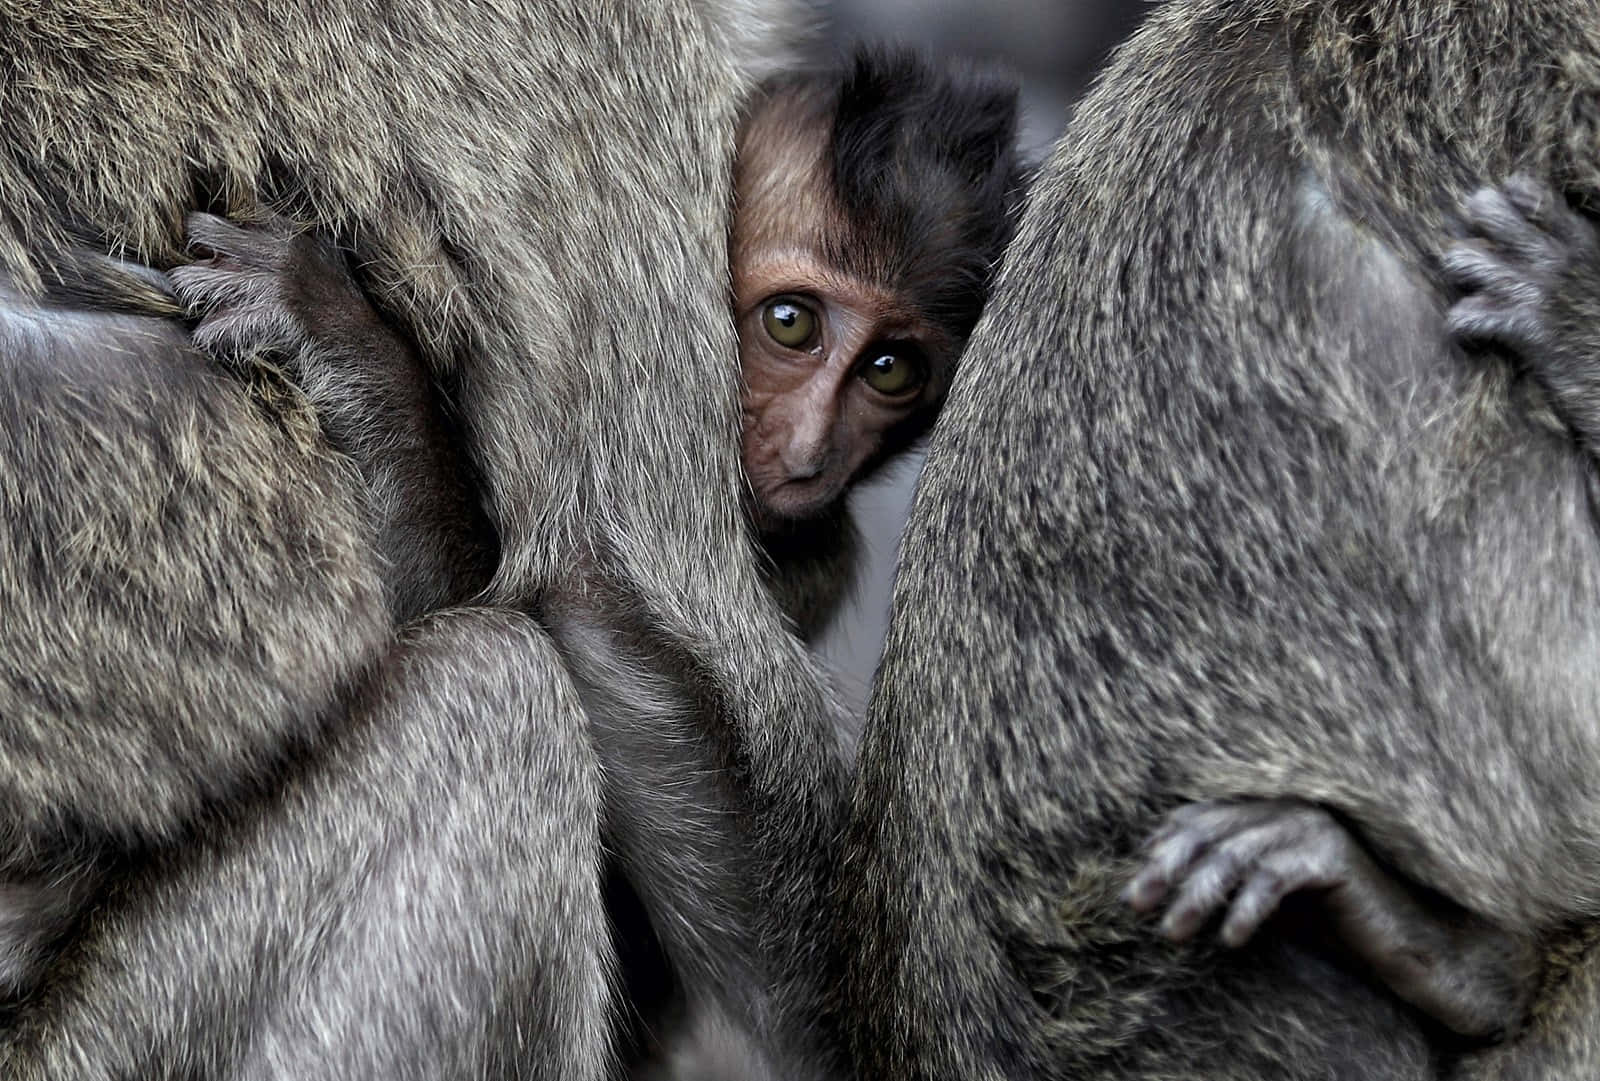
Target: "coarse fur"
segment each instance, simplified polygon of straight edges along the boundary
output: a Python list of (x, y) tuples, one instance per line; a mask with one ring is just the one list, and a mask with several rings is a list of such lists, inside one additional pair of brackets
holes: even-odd
[[(1426, 0), (1180, 0), (1162, 8), (1116, 57), (1041, 174), (933, 440), (902, 551), (889, 638), (862, 750), (841, 934), (853, 1045), (862, 1074), (890, 1078), (1577, 1078), (1600, 1074), (1595, 951), (1579, 931), (1600, 915), (1600, 604), (1600, 546), (1586, 493), (1590, 464), (1531, 379), (1517, 379), (1502, 355), (1468, 358), (1445, 334), (1450, 291), (1440, 261), (1464, 196), (1488, 180), (1525, 169), (1590, 206), (1600, 191), (1600, 9), (1591, 3), (1449, 3)], [(1270, 935), (1230, 952), (1207, 933), (1175, 947), (1126, 909), (1121, 895), (1145, 840), (1180, 804), (1213, 800), (1303, 800), (1332, 812), (1377, 859), (1437, 901), (1545, 952), (1545, 981), (1529, 1026), (1492, 1051), (1465, 1051), (1295, 935)]]
[[(1445, 274), (1464, 292), (1448, 312), (1447, 326), (1468, 347), (1506, 351), (1545, 394), (1553, 416), (1592, 459), (1600, 459), (1600, 340), (1596, 336), (1596, 318), (1600, 313), (1600, 233), (1590, 215), (1569, 204), (1568, 194), (1583, 198), (1583, 189), (1566, 194), (1529, 175), (1518, 175), (1499, 186), (1483, 188), (1468, 198), (1462, 210), (1468, 234), (1444, 253)], [(1546, 982), (1556, 990), (1545, 994), (1525, 1040), (1474, 1062), (1469, 1076), (1487, 1081), (1564, 1076), (1595, 1060), (1593, 1026), (1600, 1013), (1600, 925), (1592, 922), (1550, 958)], [(1591, 511), (1600, 516), (1600, 468), (1588, 470)]]
[[(845, 953), (827, 921), (845, 767), (824, 686), (762, 589), (740, 515), (733, 335), (725, 313), (727, 202), (735, 108), (747, 85), (722, 54), (716, 11), (666, 3), (358, 8), (339, 4), (140, 7), (9, 4), (0, 60), (15, 77), (0, 85), (0, 262), (8, 277), (9, 471), (31, 483), (0, 579), (8, 617), (6, 729), (21, 748), (0, 774), (24, 815), (3, 860), (28, 884), (33, 867), (109, 868), (112, 878), (0, 1037), (7, 1078), (598, 1076), (607, 1068), (610, 947), (602, 916), (599, 820), (692, 993), (710, 998), (794, 1077), (833, 1072), (829, 979), (882, 980), (893, 994), (845, 1003), (868, 1034), (888, 1010), (912, 1022), (857, 1050), (915, 1073), (927, 1040), (1006, 1054), (1015, 998), (966, 1017), (957, 998), (991, 989), (991, 955), (958, 906), (1033, 914), (1039, 871), (1130, 864), (1106, 859), (1173, 802), (1153, 799), (1135, 826), (1042, 836), (1042, 811), (1103, 809), (1053, 770), (1064, 761), (1032, 745), (976, 807), (966, 786), (1003, 761), (993, 709), (967, 710), (967, 693), (1066, 713), (1048, 692), (1026, 700), (1007, 676), (1029, 653), (942, 655), (1027, 618), (1027, 602), (1082, 583), (968, 550), (1050, 504), (1033, 459), (950, 511), (958, 529), (932, 566), (980, 576), (1000, 594), (977, 618), (924, 623), (910, 656), (955, 686), (888, 732), (915, 752), (873, 757), (862, 811), (888, 798), (886, 834), (907, 828), (898, 776), (935, 799), (887, 850), (861, 821), (850, 876), (910, 888), (885, 911), (845, 898)], [(43, 281), (85, 241), (165, 267), (178, 261), (182, 215), (196, 203), (298, 214), (350, 246), (385, 314), (422, 346), (428, 377), (449, 391), (500, 556), (479, 608), (439, 612), (396, 632), (381, 553), (359, 489), (271, 378), (242, 381), (200, 369), (182, 342), (144, 320), (82, 311), (34, 319)], [(1049, 406), (1007, 367), (1006, 419), (956, 464), (985, 462), (1038, 435), (1025, 410)], [(967, 858), (999, 808), (1015, 836), (977, 873)], [(1398, 1016), (1328, 967), (1323, 996)], [(124, 813), (114, 800), (124, 776), (157, 800)], [(1015, 937), (1047, 982), (1070, 969)], [(880, 700), (912, 697), (903, 668), (890, 667)], [(131, 733), (151, 749), (130, 762), (104, 743)], [(1147, 762), (1140, 743), (1119, 759), (1084, 758), (1114, 772)], [(1106, 1000), (1143, 1021), (1150, 993)], [(63, 418), (32, 412), (52, 379)], [(1369, 714), (1338, 708), (1321, 717), (1331, 731)], [(1269, 1011), (1304, 1001), (1267, 981)], [(45, 760), (24, 743), (42, 733), (60, 739)], [(972, 717), (922, 742), (920, 724)], [(1038, 224), (1021, 261), (1042, 266)], [(1384, 790), (1378, 809), (1415, 808)], [(61, 643), (37, 667), (36, 641)], [(1193, 781), (1191, 799), (1228, 787)], [(956, 418), (967, 432), (981, 393)], [(1110, 468), (1091, 453), (1069, 467)], [(1154, 938), (1132, 928), (1130, 954)]]
[[(854, 578), (860, 542), (844, 498), (851, 484), (906, 448), (936, 412), (1009, 228), (1022, 183), (1014, 141), (1015, 89), (1002, 80), (905, 54), (862, 51), (847, 65), (784, 75), (758, 92), (743, 126), (738, 153), (733, 270), (747, 413), (777, 424), (746, 424), (742, 442), (747, 470), (788, 430), (821, 430), (833, 447), (821, 486), (802, 476), (804, 518), (784, 520), (752, 489), (745, 502), (755, 523), (768, 588), (807, 641), (836, 614)], [(330, 441), (350, 454), (372, 490), (379, 545), (390, 557), (390, 584), (401, 599), (432, 596), (478, 562), (483, 532), (462, 509), (462, 477), (440, 412), (417, 393), (421, 366), (411, 342), (376, 316), (335, 247), (280, 220), (253, 227), (195, 214), (188, 228), (199, 261), (171, 271), (177, 293), (199, 320), (193, 340), (232, 366), (264, 353), (280, 362), (311, 401)], [(694, 745), (700, 714), (685, 704), (681, 680), (652, 667), (647, 636), (602, 637), (593, 611), (574, 619), (591, 593), (577, 590), (545, 610), (596, 716), (626, 718), (626, 724), (595, 726), (601, 761), (622, 783), (607, 787), (607, 837), (624, 864), (608, 885), (619, 930), (640, 1066), (692, 1074), (713, 1037), (725, 1049), (739, 1026), (706, 1013), (706, 981), (749, 985), (757, 974), (716, 971), (703, 959), (719, 955), (746, 966), (755, 948), (669, 940), (665, 952), (650, 948), (647, 914), (688, 910), (657, 895), (702, 896), (702, 907), (739, 894), (738, 882), (707, 888), (719, 868), (690, 861), (653, 866), (650, 881), (630, 877), (634, 848), (671, 850), (673, 832), (714, 833), (736, 810), (703, 768), (685, 769), (681, 748)], [(836, 319), (807, 349), (767, 349), (758, 309), (778, 293)], [(862, 382), (858, 349), (893, 350), (913, 341), (916, 378), (907, 393), (879, 395)], [(743, 904), (689, 933), (748, 938), (753, 922)], [(848, 267), (826, 265), (824, 252), (902, 243), (907, 252), (852, 253)], [(915, 208), (918, 227), (906, 230), (896, 208)], [(844, 159), (868, 176), (837, 180)], [(760, 1047), (739, 1052), (756, 1062)]]
[[(304, 745), (318, 737), (328, 712), (385, 648), (389, 630), (378, 571), (360, 534), (359, 507), (346, 469), (317, 440), (310, 415), (289, 410), (272, 422), (163, 315), (83, 311), (52, 300), (32, 300), (0, 283), (1, 510), (0, 593), (9, 615), (0, 631), (4, 828), (0, 835), (4, 958), (0, 962), (0, 998), (11, 999), (31, 986), (54, 938), (69, 928), (109, 864), (151, 848), (184, 843), (222, 800), (238, 798), (272, 782)], [(111, 276), (92, 266), (70, 281), (75, 297)], [(283, 470), (276, 484), (259, 484), (260, 463), (274, 459)], [(133, 296), (139, 279), (117, 274)]]
[[(663, 814), (647, 838), (615, 837), (632, 874), (663, 886), (645, 899), (677, 950), (719, 976), (697, 985), (805, 1073), (825, 1067), (816, 907), (845, 777), (828, 699), (809, 658), (763, 590), (740, 516), (734, 340), (725, 305), (729, 176), (737, 110), (751, 82), (724, 51), (736, 40), (780, 44), (737, 4), (536, 2), (503, 5), (179, 4), (3, 3), (0, 264), (9, 282), (5, 470), (16, 479), (0, 593), (7, 613), (0, 790), (13, 811), (0, 864), (26, 883), (35, 868), (114, 861), (112, 883), (2, 1035), (0, 1065), (8, 1078), (598, 1076), (608, 1060), (608, 943), (594, 823), (602, 784), (634, 790), (626, 773), (593, 767), (589, 739), (677, 723), (639, 762), (677, 761), (740, 810), (738, 836)], [(322, 226), (351, 249), (384, 313), (421, 345), (429, 381), (447, 390), (499, 552), (480, 615), (452, 612), (396, 640), (384, 561), (357, 482), (293, 405), (213, 370), (137, 316), (79, 337), (77, 327), (122, 316), (33, 317), (48, 278), (74, 276), (80, 242), (165, 269), (181, 262), (183, 214), (196, 206), (281, 213)], [(611, 694), (615, 667), (689, 674), (661, 710)], [(728, 910), (748, 911), (751, 926), (726, 942), (708, 934)], [(419, 676), (407, 675), (413, 633), (428, 645)], [(692, 892), (674, 889), (682, 867), (704, 869)], [(534, 813), (571, 795), (570, 819)], [(670, 325), (624, 316), (670, 312)]]
[(385, 568), (390, 605), (398, 621), (481, 592), (497, 560), (497, 541), (484, 516), (456, 418), (416, 350), (391, 344), (402, 341), (369, 303), (336, 247), (275, 218), (250, 231), (209, 215), (190, 215), (188, 246), (201, 259), (173, 269), (162, 283), (186, 312), (207, 311), (207, 319), (194, 330), (193, 343), (235, 371), (266, 363), (294, 381), (314, 410), (321, 432), (361, 471), (367, 512)]

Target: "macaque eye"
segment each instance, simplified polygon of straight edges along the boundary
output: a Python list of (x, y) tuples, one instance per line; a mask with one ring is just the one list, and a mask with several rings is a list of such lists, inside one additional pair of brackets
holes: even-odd
[(770, 338), (779, 344), (792, 349), (802, 348), (812, 340), (817, 332), (818, 318), (812, 309), (794, 299), (778, 299), (768, 303), (762, 312), (763, 325)]
[(926, 369), (918, 356), (907, 350), (895, 350), (881, 347), (868, 352), (868, 359), (859, 366), (857, 376), (871, 388), (881, 394), (892, 397), (902, 397), (921, 389), (927, 381)]

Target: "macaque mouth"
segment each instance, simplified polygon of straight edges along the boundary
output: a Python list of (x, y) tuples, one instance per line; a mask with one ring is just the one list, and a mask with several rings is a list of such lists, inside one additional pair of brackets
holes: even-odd
[(842, 494), (843, 488), (825, 471), (811, 477), (779, 481), (775, 484), (764, 485), (755, 493), (758, 516), (764, 525), (776, 525), (810, 520), (823, 514)]

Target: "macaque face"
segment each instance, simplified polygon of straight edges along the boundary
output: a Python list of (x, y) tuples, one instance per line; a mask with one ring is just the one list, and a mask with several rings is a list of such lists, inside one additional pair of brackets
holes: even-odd
[(736, 314), (744, 382), (742, 456), (757, 525), (768, 529), (826, 512), (867, 467), (909, 440), (910, 421), (942, 399), (952, 344), (898, 293), (827, 266), (820, 257), (799, 247), (785, 250), (747, 251), (735, 272)]
[(750, 117), (742, 132), (736, 170), (737, 201), (731, 248), (735, 315), (744, 385), (741, 457), (749, 488), (751, 516), (758, 529), (773, 530), (826, 513), (864, 473), (910, 441), (943, 399), (958, 344), (898, 282), (926, 280), (940, 271), (912, 252), (879, 250), (894, 245), (860, 231), (841, 207), (829, 167), (831, 123), (827, 111), (803, 94), (773, 97)]
[(980, 311), (990, 274), (1007, 238), (1020, 175), (1014, 149), (1015, 89), (960, 85), (907, 57), (875, 64), (863, 55), (849, 71), (777, 80), (754, 101), (740, 131), (735, 167), (735, 210), (730, 249), (734, 306), (744, 383), (742, 457), (754, 525), (767, 534), (830, 513), (852, 485), (924, 432), (946, 395), (958, 354)]

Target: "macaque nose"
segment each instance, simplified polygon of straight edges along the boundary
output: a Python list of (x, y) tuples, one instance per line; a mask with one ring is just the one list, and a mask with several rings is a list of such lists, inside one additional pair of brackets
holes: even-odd
[(812, 479), (824, 472), (826, 461), (825, 447), (820, 443), (795, 440), (785, 445), (781, 458), (788, 479), (792, 481), (803, 481)]
[(838, 376), (824, 369), (811, 379), (801, 393), (792, 396), (790, 411), (791, 425), (780, 451), (780, 460), (790, 481), (808, 481), (826, 472), (833, 450), (833, 438), (838, 408)]

